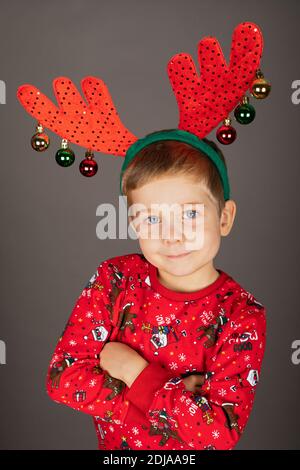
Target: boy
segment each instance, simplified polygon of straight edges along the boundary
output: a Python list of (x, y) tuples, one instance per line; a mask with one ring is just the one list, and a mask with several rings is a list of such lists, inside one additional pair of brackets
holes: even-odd
[[(113, 257), (102, 262), (80, 295), (54, 352), (47, 375), (47, 392), (52, 399), (92, 416), (98, 437), (99, 449), (156, 449), (173, 450), (232, 449), (241, 437), (251, 412), (264, 354), (266, 323), (265, 307), (227, 273), (214, 267), (214, 259), (219, 250), (221, 238), (230, 234), (236, 212), (236, 204), (232, 199), (224, 200), (222, 181), (216, 167), (205, 153), (184, 142), (165, 140), (151, 143), (138, 152), (121, 176), (122, 190), (133, 210), (129, 218), (133, 229), (140, 234), (138, 238), (142, 252)], [(172, 213), (173, 206), (180, 220), (185, 220), (184, 231), (179, 222), (169, 223), (166, 216)], [(201, 139), (217, 152), (225, 165), (224, 155), (212, 141)], [(159, 229), (168, 225), (169, 235), (165, 236)]]

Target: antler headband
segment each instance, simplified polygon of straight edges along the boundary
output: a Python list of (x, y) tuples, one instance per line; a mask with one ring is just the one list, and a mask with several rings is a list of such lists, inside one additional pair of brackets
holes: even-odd
[(241, 124), (249, 124), (255, 117), (255, 110), (245, 93), (250, 89), (251, 95), (258, 99), (266, 98), (270, 94), (271, 86), (265, 79), (259, 67), (263, 48), (263, 36), (258, 26), (250, 22), (242, 22), (234, 29), (228, 66), (219, 43), (216, 38), (209, 36), (201, 39), (198, 45), (198, 59), (200, 67), (200, 75), (197, 70), (192, 57), (186, 53), (178, 53), (169, 60), (167, 67), (168, 76), (178, 104), (179, 114), (178, 130), (158, 132), (139, 139), (122, 124), (105, 82), (97, 77), (89, 76), (82, 79), (81, 84), (86, 103), (73, 83), (68, 77), (58, 77), (53, 80), (53, 88), (58, 103), (58, 107), (33, 85), (25, 84), (18, 88), (17, 96), (24, 109), (38, 121), (35, 133), (31, 140), (32, 147), (40, 153), (49, 147), (50, 139), (44, 132), (45, 127), (62, 137), (62, 145), (55, 155), (57, 163), (64, 168), (73, 164), (75, 160), (74, 152), (68, 147), (68, 141), (86, 148), (85, 159), (80, 162), (79, 169), (84, 176), (92, 176), (96, 174), (98, 167), (93, 151), (125, 157), (120, 174), (120, 188), (122, 193), (122, 176), (129, 163), (141, 149), (150, 143), (162, 140), (179, 140), (185, 142), (202, 151), (211, 159), (218, 169), (223, 185), (225, 201), (230, 198), (230, 188), (226, 168), (218, 153), (202, 139), (222, 122), (216, 133), (219, 142), (226, 145), (232, 143), (236, 138), (236, 131), (231, 124), (230, 114), (233, 110), (236, 121)]

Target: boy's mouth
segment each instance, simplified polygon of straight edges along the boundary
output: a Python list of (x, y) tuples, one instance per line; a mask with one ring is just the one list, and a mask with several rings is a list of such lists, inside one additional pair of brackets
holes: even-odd
[(188, 255), (191, 252), (186, 252), (176, 255), (165, 255), (169, 258), (174, 259), (181, 258)]

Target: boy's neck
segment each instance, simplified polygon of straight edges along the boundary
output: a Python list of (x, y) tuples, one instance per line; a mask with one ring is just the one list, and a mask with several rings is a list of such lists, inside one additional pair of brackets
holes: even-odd
[(157, 274), (158, 280), (163, 286), (174, 291), (183, 292), (194, 292), (202, 289), (213, 283), (220, 275), (213, 265), (213, 262), (209, 262), (191, 274), (184, 276), (176, 276), (168, 273), (159, 269)]

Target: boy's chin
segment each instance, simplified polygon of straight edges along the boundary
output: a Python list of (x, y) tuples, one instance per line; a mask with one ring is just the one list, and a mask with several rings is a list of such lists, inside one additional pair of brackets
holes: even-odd
[(179, 260), (165, 261), (162, 266), (161, 269), (168, 273), (168, 274), (178, 276), (186, 276), (192, 274), (197, 268), (198, 267), (195, 268), (191, 262), (185, 261), (181, 260)]

